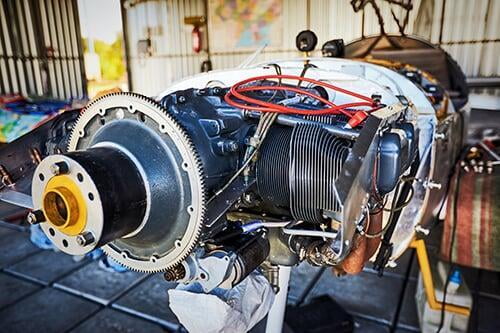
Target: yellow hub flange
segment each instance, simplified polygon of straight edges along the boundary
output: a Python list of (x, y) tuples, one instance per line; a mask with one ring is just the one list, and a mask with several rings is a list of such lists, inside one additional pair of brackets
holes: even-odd
[(79, 188), (72, 178), (66, 175), (58, 175), (49, 180), (44, 190), (42, 208), (48, 222), (52, 224), (63, 233), (70, 236), (74, 236), (79, 234), (85, 229), (87, 216), (87, 210), (85, 200)]

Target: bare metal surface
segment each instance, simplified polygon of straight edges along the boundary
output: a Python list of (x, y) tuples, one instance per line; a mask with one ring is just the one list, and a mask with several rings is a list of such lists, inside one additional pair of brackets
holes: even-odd
[(27, 195), (23, 193), (10, 190), (4, 190), (0, 192), (0, 201), (2, 201), (18, 206), (26, 208), (33, 209), (33, 204), (31, 196)]

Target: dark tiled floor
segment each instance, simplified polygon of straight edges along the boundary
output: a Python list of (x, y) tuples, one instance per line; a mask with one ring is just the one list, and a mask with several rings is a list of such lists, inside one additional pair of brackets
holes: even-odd
[[(133, 272), (121, 273), (108, 272), (99, 267), (97, 261), (86, 260), (75, 262), (72, 258), (61, 253), (39, 250), (30, 244), (27, 233), (0, 225), (0, 332), (28, 332), (32, 331), (49, 332), (151, 332), (176, 331), (179, 327), (176, 317), (169, 309), (167, 290), (176, 286), (164, 281), (161, 275), (146, 275)], [(381, 278), (369, 267), (357, 276), (335, 277), (329, 269), (322, 269), (302, 264), (292, 270), (291, 286), (289, 304), (306, 303), (316, 296), (328, 294), (355, 317), (355, 332), (419, 332), (414, 298), (418, 268), (413, 251), (407, 251), (399, 261), (397, 267), (388, 269)], [(500, 307), (500, 274), (464, 268), (463, 272), (476, 300), (470, 327), (472, 332), (491, 332), (500, 330), (500, 318), (497, 318)]]
[(94, 261), (58, 281), (54, 285), (55, 287), (89, 299), (102, 304), (107, 305), (118, 298), (143, 280), (146, 276), (138, 272), (128, 271), (123, 273), (115, 272), (111, 272), (103, 269), (98, 266), (98, 261)]
[(35, 284), (19, 279), (3, 273), (0, 273), (0, 309), (12, 304), (26, 296), (34, 292), (40, 288), (40, 287)]
[(406, 284), (400, 312), (397, 325), (400, 328), (417, 330), (419, 326), (418, 320), (417, 311), (415, 300), (415, 295), (416, 291), (417, 281), (411, 280)]
[(472, 329), (472, 331), (483, 332), (500, 332), (500, 322), (499, 318), (500, 310), (500, 301), (498, 298), (494, 298), (482, 296), (481, 295), (476, 303), (477, 310), (476, 311), (477, 318), (476, 322), (477, 326)]
[(500, 272), (482, 271), (480, 275), (481, 295), (487, 296), (500, 299)]
[(156, 333), (165, 332), (162, 328), (148, 321), (130, 316), (121, 312), (109, 308), (105, 308), (83, 322), (71, 332), (77, 333), (114, 332), (141, 332)]
[(99, 306), (94, 303), (58, 290), (51, 288), (45, 288), (23, 299), (14, 305), (7, 307), (0, 311), (1, 330), (5, 332), (62, 332), (68, 330), (92, 314), (99, 310)]
[(14, 230), (9, 228), (3, 227), (4, 228), (0, 228), (0, 239), (4, 237), (4, 236), (11, 235), (17, 231)]
[(354, 322), (355, 332), (365, 333), (389, 333), (390, 331), (390, 327), (371, 320), (366, 319), (358, 317), (354, 317)]
[(88, 263), (88, 260), (83, 259), (79, 261), (74, 260), (71, 256), (66, 255), (60, 252), (48, 251), (42, 251), (32, 255), (25, 259), (5, 269), (14, 275), (18, 275), (27, 279), (32, 279), (36, 282), (46, 285), (48, 285), (63, 276)]
[(178, 322), (175, 316), (168, 306), (168, 289), (176, 287), (174, 283), (166, 282), (160, 274), (157, 274), (150, 277), (144, 282), (123, 296), (114, 303), (113, 307), (121, 310), (156, 322), (170, 328), (175, 329), (178, 327)]
[[(325, 271), (323, 275), (306, 299), (306, 302), (314, 297), (327, 293), (333, 298), (349, 312), (356, 315), (380, 321), (387, 324), (391, 324), (395, 319), (398, 304), (403, 288), (403, 279), (399, 279), (395, 277), (385, 276), (381, 278), (374, 274), (363, 272), (355, 276), (333, 277), (330, 271)], [(371, 300), (369, 306), (367, 306), (367, 299)]]
[(5, 235), (0, 238), (0, 269), (16, 263), (25, 258), (31, 255), (41, 251), (30, 242), (28, 240), (28, 232), (16, 232)]

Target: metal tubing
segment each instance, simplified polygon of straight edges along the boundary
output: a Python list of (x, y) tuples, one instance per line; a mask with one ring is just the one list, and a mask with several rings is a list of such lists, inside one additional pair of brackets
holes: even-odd
[(0, 201), (4, 202), (21, 207), (31, 209), (33, 209), (32, 197), (23, 193), (7, 189), (7, 190), (0, 191)]
[(266, 333), (282, 333), (283, 324), (285, 312), (287, 301), (288, 287), (289, 283), (291, 270), (291, 266), (279, 266), (279, 280), (278, 284), (279, 290), (275, 297), (275, 298), (267, 317), (266, 329)]
[(130, 57), (130, 51), (128, 31), (128, 22), (127, 11), (125, 7), (125, 0), (120, 0), (120, 4), (122, 23), (122, 31), (124, 50), (125, 62), (127, 75), (127, 79), (128, 87), (129, 91), (133, 91), (132, 80), (131, 64)]
[(480, 143), (479, 141), (479, 145), (487, 152), (497, 161), (500, 161), (500, 156), (486, 145), (482, 140)]
[(467, 86), (470, 88), (496, 88), (500, 87), (500, 77), (496, 76), (497, 77), (471, 77), (467, 78)]
[[(322, 127), (329, 132), (339, 137), (346, 138), (344, 139), (354, 140), (359, 137), (359, 132), (355, 130), (333, 125), (321, 123)], [(276, 123), (287, 126), (293, 127), (299, 123), (308, 124), (317, 124), (319, 123), (297, 117), (288, 115), (280, 114), (276, 119)], [(244, 114), (252, 118), (260, 118), (261, 113), (257, 111), (248, 111)]]
[(413, 240), (410, 246), (411, 247), (416, 249), (418, 261), (420, 268), (421, 273), (427, 300), (430, 308), (434, 310), (440, 310), (444, 307), (444, 311), (450, 312), (466, 316), (469, 316), (471, 309), (467, 307), (446, 303), (439, 302), (436, 298), (433, 280), (426, 248), (425, 242), (421, 239), (419, 240)]

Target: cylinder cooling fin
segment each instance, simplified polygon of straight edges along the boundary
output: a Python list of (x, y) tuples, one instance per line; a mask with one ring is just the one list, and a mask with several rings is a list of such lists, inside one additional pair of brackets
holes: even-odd
[(256, 171), (257, 179), (257, 184), (260, 194), (264, 200), (280, 207), (290, 207), (290, 173), (289, 169), (290, 161), (290, 146), (292, 131), (290, 128), (276, 127), (269, 132), (267, 139), (261, 148), (261, 155), (257, 163)]
[(340, 212), (340, 205), (336, 197), (335, 181), (339, 176), (341, 169), (349, 151), (345, 142), (324, 130), (320, 125), (313, 125), (299, 124), (294, 129), (291, 140), (290, 151), (291, 158), (290, 169), (290, 206), (293, 217), (297, 220), (319, 223), (325, 221), (324, 211), (333, 212)]
[(299, 124), (292, 128), (278, 128), (271, 131), (269, 135), (269, 140), (263, 145), (260, 158), (257, 164), (257, 182), (260, 193), (263, 199), (280, 206), (289, 208), (294, 219), (317, 223), (325, 221), (324, 211), (333, 212), (340, 212), (340, 205), (336, 196), (335, 181), (339, 175), (344, 162), (349, 152), (349, 143), (336, 137), (325, 130), (319, 125)]

